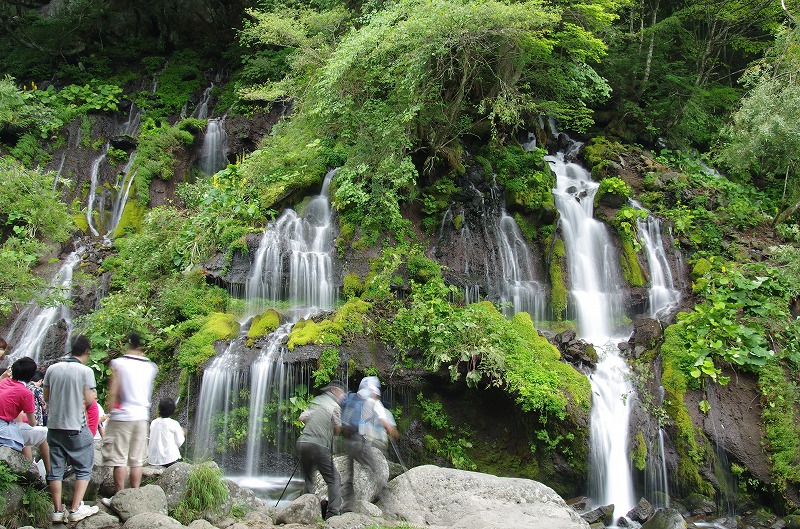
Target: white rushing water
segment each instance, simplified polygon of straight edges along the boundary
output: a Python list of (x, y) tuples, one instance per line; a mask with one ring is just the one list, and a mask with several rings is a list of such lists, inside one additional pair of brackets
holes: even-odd
[[(233, 469), (252, 479), (260, 479), (260, 468), (265, 448), (262, 433), (265, 419), (279, 429), (282, 424), (282, 416), (265, 416), (265, 410), (270, 410), (273, 399), (284, 400), (290, 397), (290, 376), (282, 359), (286, 349), (285, 340), (295, 323), (320, 311), (332, 308), (335, 295), (332, 276), (333, 226), (327, 188), (335, 174), (335, 170), (326, 174), (320, 195), (308, 199), (300, 214), (289, 208), (264, 231), (245, 289), (246, 308), (241, 335), (203, 372), (194, 439), (194, 457), (212, 453), (220, 435), (227, 439), (229, 425), (228, 416), (231, 410), (245, 406), (248, 412), (244, 463)], [(244, 360), (244, 356), (250, 349), (245, 345), (247, 322), (268, 307), (274, 307), (277, 302), (287, 303), (289, 308), (280, 310), (283, 324), (268, 337), (255, 361)], [(278, 433), (273, 448), (279, 452), (287, 450)], [(223, 456), (222, 466), (227, 472), (226, 463)]]
[[(31, 357), (38, 363), (42, 352), (42, 348), (49, 331), (61, 321), (64, 321), (67, 329), (67, 338), (65, 348), (69, 347), (72, 325), (71, 311), (67, 303), (54, 306), (41, 307), (35, 302), (31, 302), (18, 316), (9, 331), (7, 337), (8, 343), (12, 345), (12, 351), (9, 356), (13, 360), (23, 357)], [(74, 267), (82, 260), (83, 248), (69, 254), (51, 282), (48, 293), (70, 298)]]
[(219, 118), (209, 119), (201, 148), (200, 162), (199, 167), (206, 174), (211, 175), (225, 168), (228, 164), (227, 155), (228, 140), (227, 133), (225, 129), (225, 115)]
[(94, 159), (92, 166), (90, 176), (90, 188), (88, 197), (86, 217), (89, 229), (94, 236), (100, 235), (94, 225), (93, 211), (98, 184), (101, 164), (105, 161), (109, 148), (109, 143), (106, 143), (101, 154)]
[(680, 290), (676, 289), (673, 281), (673, 277), (670, 269), (661, 232), (660, 219), (649, 214), (645, 220), (637, 219), (637, 226), (640, 239), (647, 258), (650, 280), (648, 291), (649, 301), (648, 308), (650, 317), (658, 318), (675, 308), (680, 298)]
[(593, 394), (590, 431), (590, 498), (599, 505), (615, 504), (615, 520), (636, 505), (628, 455), (628, 433), (632, 388), (627, 377), (629, 369), (616, 347), (616, 342), (624, 338), (616, 335), (615, 327), (623, 317), (623, 291), (617, 253), (604, 224), (593, 218), (593, 199), (598, 187), (584, 168), (565, 159), (566, 153), (561, 152), (554, 156), (546, 156), (557, 177), (557, 185), (554, 191), (555, 204), (560, 214), (560, 228), (564, 241), (571, 285), (571, 311), (577, 321), (578, 335), (597, 347), (599, 358), (595, 373), (590, 376)]

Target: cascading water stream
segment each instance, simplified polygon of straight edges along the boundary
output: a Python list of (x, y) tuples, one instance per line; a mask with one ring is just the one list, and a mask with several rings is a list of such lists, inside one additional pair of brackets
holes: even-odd
[(106, 240), (110, 240), (114, 238), (117, 229), (121, 220), (124, 209), (127, 203), (131, 187), (135, 179), (136, 171), (130, 171), (136, 154), (134, 150), (130, 155), (127, 163), (122, 172), (122, 177), (119, 183), (117, 196), (113, 206), (109, 223), (108, 230), (104, 236)]
[(190, 117), (200, 119), (207, 119), (209, 114), (209, 105), (211, 98), (211, 94), (214, 86), (213, 82), (204, 91), (200, 102)]
[[(288, 399), (291, 388), (286, 366), (282, 362), (286, 338), (296, 322), (322, 310), (331, 309), (336, 294), (332, 278), (333, 226), (327, 188), (335, 174), (335, 169), (326, 175), (320, 195), (310, 199), (299, 214), (290, 208), (266, 228), (245, 287), (247, 309), (241, 335), (204, 371), (198, 406), (194, 444), (194, 456), (213, 453), (217, 437), (227, 438), (228, 416), (233, 410), (245, 408), (248, 412), (245, 462), (232, 467), (222, 458), (222, 468), (229, 472), (243, 473), (252, 480), (260, 473), (263, 456), (262, 428), (265, 419), (280, 428), (282, 417), (265, 417), (265, 410), (269, 410), (271, 399)], [(245, 358), (253, 350), (246, 345), (247, 321), (267, 307), (274, 307), (278, 301), (288, 302), (290, 309), (281, 311), (282, 325), (270, 335), (254, 361)], [(276, 435), (275, 449), (279, 452), (286, 449), (280, 435)], [(249, 397), (245, 400), (239, 398), (249, 390)]]
[[(623, 293), (616, 251), (604, 225), (593, 218), (593, 202), (598, 184), (591, 181), (589, 173), (579, 165), (565, 161), (565, 152), (544, 158), (550, 163), (557, 177), (557, 186), (554, 190), (555, 203), (560, 215), (560, 230), (563, 237), (571, 282), (571, 293), (579, 335), (602, 350), (594, 375), (590, 377), (593, 393), (590, 439), (590, 497), (600, 505), (615, 504), (615, 519), (636, 505), (628, 457), (629, 397), (634, 393), (626, 376), (629, 372), (627, 364), (618, 354), (613, 328), (623, 317)], [(573, 144), (572, 151), (580, 147)]]
[(89, 229), (94, 236), (99, 236), (99, 233), (94, 226), (93, 211), (97, 188), (99, 179), (100, 167), (105, 160), (109, 149), (109, 143), (106, 143), (102, 152), (93, 162), (90, 175), (90, 188), (88, 197), (86, 217)]
[(649, 299), (648, 309), (651, 317), (658, 318), (668, 312), (675, 307), (680, 299), (680, 291), (674, 285), (661, 234), (660, 219), (649, 214), (645, 220), (637, 219), (637, 226), (640, 239), (646, 254), (650, 276), (650, 283), (648, 291)]
[(212, 175), (226, 167), (228, 162), (226, 154), (228, 143), (227, 133), (225, 129), (225, 122), (226, 116), (221, 117), (208, 120), (205, 134), (201, 150), (200, 161), (199, 167), (205, 174)]
[[(43, 345), (49, 331), (62, 320), (66, 322), (67, 332), (67, 338), (65, 348), (69, 347), (72, 325), (71, 311), (68, 305), (62, 304), (55, 306), (41, 307), (35, 302), (31, 302), (18, 316), (8, 331), (7, 341), (14, 346), (9, 357), (13, 360), (23, 357), (33, 358), (38, 364), (41, 354)], [(84, 251), (82, 247), (68, 256), (51, 282), (48, 293), (69, 297), (71, 292), (73, 273), (75, 267), (80, 261)], [(19, 326), (23, 326), (18, 336)]]

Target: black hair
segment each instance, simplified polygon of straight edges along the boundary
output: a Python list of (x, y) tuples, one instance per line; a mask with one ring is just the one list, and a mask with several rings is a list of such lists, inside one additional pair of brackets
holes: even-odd
[(159, 401), (158, 407), (159, 415), (163, 418), (167, 418), (171, 416), (175, 411), (176, 407), (175, 400), (168, 398), (164, 398)]
[(91, 348), (91, 344), (89, 339), (84, 335), (79, 335), (72, 341), (71, 352), (72, 356), (81, 356), (87, 352)]
[(34, 374), (32, 378), (31, 377), (31, 382), (37, 382), (41, 380), (43, 380), (44, 376), (43, 373), (37, 370)]
[(134, 332), (133, 332), (128, 335), (128, 340), (130, 345), (132, 349), (137, 349), (140, 347), (141, 343), (141, 337), (138, 333)]
[(12, 379), (25, 383), (28, 383), (36, 372), (37, 368), (36, 362), (31, 357), (22, 357), (14, 362), (12, 365)]

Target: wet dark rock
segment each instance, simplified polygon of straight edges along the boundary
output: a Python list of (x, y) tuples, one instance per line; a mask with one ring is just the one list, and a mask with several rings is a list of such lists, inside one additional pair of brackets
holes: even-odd
[(669, 508), (657, 511), (653, 517), (640, 527), (643, 529), (682, 529), (686, 528), (686, 523), (680, 513), (674, 509)]
[(626, 517), (636, 522), (643, 523), (650, 519), (655, 513), (655, 509), (645, 498), (641, 498), (636, 506), (626, 514)]
[(693, 493), (683, 498), (683, 504), (688, 510), (691, 516), (694, 516), (702, 514), (706, 514), (706, 515), (715, 513), (717, 509), (716, 503), (710, 498), (697, 493)]
[(588, 503), (588, 498), (585, 496), (576, 497), (568, 500), (566, 500), (567, 505), (579, 512), (586, 510)]
[(109, 138), (110, 145), (115, 148), (123, 150), (127, 152), (134, 150), (137, 146), (138, 142), (137, 138), (128, 134), (121, 134)]
[(555, 335), (544, 335), (560, 352), (564, 361), (580, 368), (594, 369), (597, 362), (597, 353), (594, 347), (586, 341), (577, 338), (574, 330), (568, 330)]
[(614, 505), (610, 504), (611, 505), (602, 506), (581, 515), (581, 516), (587, 523), (592, 524), (600, 522), (607, 526), (612, 524), (613, 521)]

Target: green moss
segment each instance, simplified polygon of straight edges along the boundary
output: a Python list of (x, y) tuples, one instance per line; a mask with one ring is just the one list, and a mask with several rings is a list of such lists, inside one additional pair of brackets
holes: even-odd
[(510, 209), (516, 209), (537, 216), (543, 211), (551, 212), (555, 208), (552, 190), (555, 185), (555, 178), (544, 160), (544, 151), (537, 149), (531, 152), (526, 152), (518, 145), (511, 145), (504, 148), (487, 148), (483, 154), (487, 157), (480, 160), (491, 164), (485, 175), (489, 176), (494, 172), (497, 176), (497, 183), (504, 186), (507, 203)]
[(355, 273), (349, 273), (345, 275), (343, 282), (343, 293), (346, 299), (360, 296), (364, 291), (364, 284), (359, 275)]
[(515, 314), (511, 321), (512, 328), (522, 340), (518, 344), (508, 343), (512, 348), (506, 355), (506, 369), (505, 378), (509, 388), (517, 397), (517, 401), (524, 411), (538, 410), (544, 414), (552, 414), (561, 419), (566, 418), (568, 406), (573, 405), (584, 413), (588, 412), (591, 400), (591, 389), (588, 379), (571, 366), (560, 361), (560, 352), (543, 337), (539, 335), (528, 314), (523, 312)]
[(708, 259), (704, 258), (700, 258), (694, 265), (691, 272), (691, 277), (693, 281), (702, 278), (706, 274), (712, 270), (712, 263)]
[(538, 234), (537, 226), (533, 221), (519, 213), (514, 213), (513, 216), (522, 233), (529, 245), (532, 245), (537, 242)]
[(273, 309), (268, 309), (261, 314), (257, 315), (253, 318), (249, 331), (248, 329), (247, 337), (253, 339), (274, 332), (278, 327), (280, 323), (280, 319), (278, 313)]
[(632, 189), (622, 178), (616, 177), (609, 177), (601, 181), (594, 198), (594, 203), (596, 207), (604, 196), (608, 196), (613, 197), (615, 201), (623, 205), (631, 195)]
[(335, 348), (329, 348), (322, 351), (318, 360), (316, 369), (312, 373), (315, 387), (320, 387), (330, 382), (334, 377), (338, 371), (339, 365), (341, 361), (340, 351)]
[(642, 432), (638, 431), (633, 440), (633, 445), (631, 448), (630, 458), (636, 468), (640, 471), (644, 471), (646, 467), (647, 455), (647, 446)]
[(621, 238), (621, 245), (622, 251), (619, 256), (622, 274), (624, 278), (631, 287), (641, 287), (645, 285), (645, 281), (638, 258), (637, 253), (632, 242), (626, 238)]
[(564, 279), (565, 253), (565, 248), (563, 240), (559, 239), (554, 242), (551, 258), (549, 274), (551, 285), (551, 306), (555, 320), (560, 321), (564, 319), (566, 313), (568, 294)]
[(79, 229), (85, 234), (89, 232), (89, 227), (87, 219), (85, 214), (80, 213), (76, 213), (72, 215), (73, 221), (78, 229)]
[[(197, 331), (179, 345), (178, 362), (180, 367), (197, 371), (210, 358), (216, 354), (213, 344), (219, 340), (230, 340), (237, 336), (239, 331), (239, 324), (234, 315), (222, 313), (213, 313), (207, 316), (201, 316), (190, 321), (193, 326), (199, 326)], [(186, 325), (184, 329), (190, 326)]]
[(141, 230), (144, 217), (147, 207), (134, 199), (128, 201), (124, 209), (114, 236), (119, 237), (130, 231), (137, 232)]
[(618, 176), (614, 171), (614, 164), (609, 160), (603, 160), (597, 164), (592, 167), (591, 171), (592, 179), (596, 181), (601, 181), (609, 177)]
[(596, 136), (587, 143), (582, 151), (582, 157), (592, 170), (596, 165), (600, 164), (604, 161), (614, 161), (618, 160), (620, 155), (624, 150), (623, 146), (617, 142), (613, 142), (604, 136)]
[(440, 265), (434, 261), (426, 257), (421, 253), (413, 253), (408, 256), (406, 265), (409, 278), (419, 283), (426, 283), (434, 279), (442, 279), (442, 273)]
[(675, 448), (679, 458), (677, 472), (674, 478), (676, 485), (683, 490), (698, 492), (702, 494), (713, 494), (713, 488), (711, 484), (703, 479), (700, 470), (705, 453), (701, 447), (708, 446), (708, 442), (702, 432), (694, 427), (684, 401), (684, 396), (688, 386), (688, 382), (682, 364), (686, 362), (685, 351), (689, 348), (682, 323), (678, 323), (665, 328), (664, 341), (661, 347), (662, 363), (662, 384), (665, 389), (666, 397), (664, 403), (664, 409), (673, 422), (675, 431)]
[(311, 320), (302, 320), (295, 325), (289, 335), (287, 345), (290, 351), (296, 346), (302, 346), (311, 344), (322, 345), (341, 345), (343, 336), (363, 331), (364, 320), (363, 316), (369, 308), (370, 304), (358, 298), (351, 298), (329, 318), (318, 322)]
[(463, 216), (462, 214), (458, 214), (453, 217), (453, 226), (454, 230), (459, 231), (460, 231), (463, 225)]
[(762, 420), (765, 431), (765, 447), (769, 455), (771, 471), (778, 491), (785, 495), (788, 485), (797, 486), (800, 482), (800, 430), (798, 426), (797, 410), (800, 403), (800, 396), (796, 385), (787, 383), (787, 375), (777, 363), (772, 362), (762, 367), (759, 376), (759, 386), (762, 396)]

